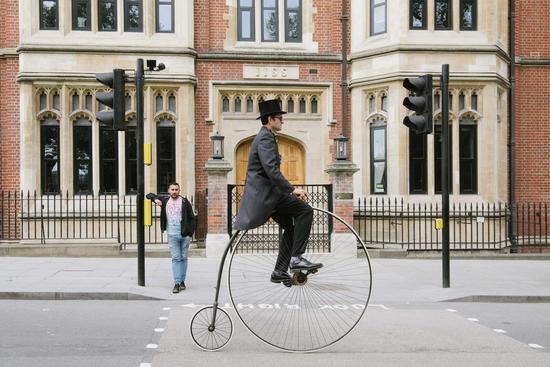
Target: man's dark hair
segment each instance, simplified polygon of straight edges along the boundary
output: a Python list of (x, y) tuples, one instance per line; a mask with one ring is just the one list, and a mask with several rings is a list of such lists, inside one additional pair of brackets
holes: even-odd
[(267, 116), (263, 116), (262, 115), (261, 120), (262, 125), (264, 125), (268, 123), (268, 117), (273, 115), (265, 115)]
[(170, 188), (170, 186), (174, 185), (179, 187), (180, 186), (179, 183), (175, 182), (171, 182), (168, 184), (168, 188)]

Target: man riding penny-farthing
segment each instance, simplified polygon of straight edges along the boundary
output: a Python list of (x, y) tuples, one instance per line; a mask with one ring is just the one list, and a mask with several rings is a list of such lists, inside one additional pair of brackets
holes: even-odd
[[(232, 321), (226, 311), (218, 305), (221, 276), (226, 256), (231, 251), (228, 281), (231, 299), (234, 308), (242, 322), (252, 333), (265, 342), (280, 349), (295, 351), (308, 351), (321, 349), (341, 339), (356, 325), (366, 309), (371, 289), (371, 269), (365, 246), (351, 226), (335, 215), (325, 210), (311, 207), (306, 201), (308, 196), (306, 191), (292, 186), (280, 171), (281, 159), (275, 134), (283, 127), (283, 112), (279, 100), (268, 100), (259, 103), (260, 116), (262, 127), (252, 143), (249, 156), (245, 188), (233, 228), (235, 231), (221, 260), (214, 304), (200, 310), (193, 316), (190, 329), (193, 340), (200, 347), (206, 350), (218, 350), (227, 344), (232, 334)], [(282, 230), (282, 238), (279, 242), (277, 251), (256, 253), (242, 250), (240, 244), (246, 242), (247, 232), (266, 223), (270, 218), (276, 222)], [(330, 251), (308, 253), (309, 260), (305, 256), (314, 216), (338, 222), (334, 227), (340, 229), (330, 234)]]

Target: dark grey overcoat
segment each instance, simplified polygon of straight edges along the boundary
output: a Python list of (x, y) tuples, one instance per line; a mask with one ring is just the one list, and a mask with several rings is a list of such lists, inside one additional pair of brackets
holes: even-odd
[(270, 217), (276, 205), (284, 195), (289, 195), (294, 191), (294, 187), (284, 178), (280, 171), (280, 166), (281, 160), (274, 134), (264, 126), (263, 126), (253, 141), (249, 155), (246, 182), (243, 195), (234, 225), (234, 229), (239, 230), (253, 229), (264, 224)]

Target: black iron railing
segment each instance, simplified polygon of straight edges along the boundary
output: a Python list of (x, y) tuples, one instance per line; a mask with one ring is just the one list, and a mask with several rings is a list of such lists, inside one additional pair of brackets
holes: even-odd
[[(500, 249), (511, 246), (509, 228), (513, 227), (517, 246), (535, 245), (540, 246), (550, 246), (550, 239), (548, 235), (549, 218), (546, 203), (532, 204), (524, 203), (516, 204), (512, 207), (505, 203), (463, 203), (450, 205), (450, 250), (483, 250)], [(354, 208), (354, 226), (368, 246), (376, 248), (396, 247), (411, 250), (440, 250), (442, 240), (440, 231), (436, 229), (435, 220), (442, 217), (440, 204), (405, 203), (401, 198), (360, 198)], [(516, 213), (511, 227), (512, 209)]]
[[(132, 195), (119, 196), (115, 195), (69, 195), (68, 193), (56, 195), (40, 195), (35, 192), (0, 192), (0, 240), (38, 240), (42, 243), (61, 240), (93, 240), (102, 239), (116, 241), (122, 245), (136, 243), (136, 198)], [(200, 241), (204, 240), (206, 233), (206, 196), (200, 191), (197, 196), (189, 198), (198, 217), (198, 226), (193, 240)], [(145, 230), (145, 243), (162, 243), (167, 242), (165, 236), (160, 229), (160, 208), (153, 204), (152, 209), (152, 225)]]
[[(256, 252), (273, 252), (278, 250), (278, 245), (282, 238), (282, 232), (277, 223), (270, 219), (267, 223), (255, 229), (248, 231), (246, 236), (241, 240), (240, 251)], [(317, 252), (330, 251), (330, 234), (332, 233), (333, 223), (332, 218), (320, 212), (314, 212), (313, 222), (308, 245), (308, 251)], [(305, 189), (308, 193), (307, 201), (311, 206), (321, 208), (333, 212), (332, 185), (328, 184), (324, 185), (320, 185), (294, 185), (295, 187)], [(228, 233), (231, 235), (233, 224), (235, 220), (244, 189), (244, 185), (228, 185), (227, 190), (228, 203), (227, 212), (227, 225)]]

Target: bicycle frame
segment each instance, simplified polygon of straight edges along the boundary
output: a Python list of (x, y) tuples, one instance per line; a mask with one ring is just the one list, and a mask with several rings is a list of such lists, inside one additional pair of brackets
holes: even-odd
[[(209, 326), (208, 330), (212, 332), (215, 328), (215, 321), (218, 308), (218, 302), (221, 283), (222, 276), (223, 272), (223, 269), (227, 255), (232, 248), (233, 243), (241, 231), (238, 230), (232, 235), (228, 244), (221, 258), (216, 287), (215, 297), (213, 305), (213, 312), (211, 324)], [(243, 235), (246, 234), (247, 230), (243, 231)]]

